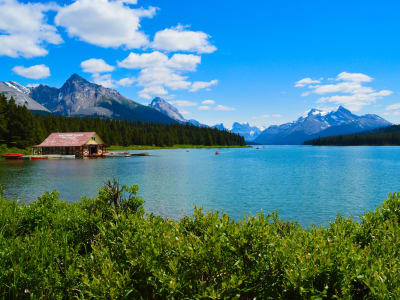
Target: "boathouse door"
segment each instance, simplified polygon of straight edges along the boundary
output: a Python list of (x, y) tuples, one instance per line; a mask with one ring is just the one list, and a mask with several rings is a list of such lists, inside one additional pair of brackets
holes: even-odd
[(90, 155), (96, 155), (97, 153), (97, 146), (95, 145), (90, 145), (89, 147), (89, 151)]

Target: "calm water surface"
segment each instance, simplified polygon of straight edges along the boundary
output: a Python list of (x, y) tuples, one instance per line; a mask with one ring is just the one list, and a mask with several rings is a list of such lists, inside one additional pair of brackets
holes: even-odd
[(32, 201), (45, 192), (55, 189), (61, 194), (61, 198), (70, 201), (79, 201), (81, 195), (95, 196), (98, 188), (108, 179), (115, 177), (122, 183), (140, 185), (140, 194), (146, 202), (145, 206), (148, 211), (174, 218), (178, 218), (185, 214), (191, 214), (194, 206), (201, 206), (210, 210), (223, 210), (237, 220), (248, 214), (253, 215), (262, 210), (267, 213), (278, 210), (281, 218), (288, 220), (294, 220), (306, 226), (313, 224), (325, 225), (338, 214), (358, 216), (380, 204), (391, 191), (400, 191), (400, 147), (322, 147), (300, 146), (266, 146), (261, 149), (219, 149), (220, 155), (216, 156), (215, 149), (165, 150), (148, 151), (153, 155), (149, 157), (116, 158), (93, 160), (6, 161), (0, 161), (0, 184), (4, 186), (6, 198)]

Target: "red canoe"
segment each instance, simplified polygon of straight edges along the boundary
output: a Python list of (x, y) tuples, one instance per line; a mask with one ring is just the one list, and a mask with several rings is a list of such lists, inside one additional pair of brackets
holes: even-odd
[(6, 153), (2, 155), (3, 158), (8, 159), (20, 159), (24, 156), (23, 154), (15, 153)]
[(37, 157), (33, 156), (32, 155), (31, 160), (46, 160), (49, 158), (46, 156), (41, 156)]

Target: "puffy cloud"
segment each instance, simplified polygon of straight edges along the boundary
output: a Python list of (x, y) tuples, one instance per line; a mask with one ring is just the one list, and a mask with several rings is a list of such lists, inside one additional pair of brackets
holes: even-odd
[(131, 86), (135, 81), (136, 83), (136, 78), (132, 77), (126, 77), (119, 80), (115, 80), (113, 79), (111, 74), (107, 74), (93, 73), (92, 75), (92, 79), (94, 83), (101, 85), (107, 88), (115, 88), (120, 86), (125, 87)]
[(118, 66), (124, 68), (132, 69), (155, 68), (168, 68), (177, 70), (182, 71), (196, 71), (197, 65), (201, 63), (201, 57), (196, 55), (190, 54), (174, 54), (169, 60), (168, 56), (158, 51), (155, 51), (150, 53), (137, 54), (132, 52), (122, 62), (118, 62)]
[(142, 98), (149, 100), (151, 100), (154, 95), (159, 96), (167, 95), (169, 93), (161, 86), (151, 86), (145, 88), (139, 92), (139, 96)]
[(328, 79), (329, 82), (336, 81), (337, 83), (322, 84), (319, 81), (317, 85), (314, 79), (306, 78), (297, 82), (296, 83), (296, 87), (306, 87), (310, 89), (309, 91), (303, 93), (302, 96), (307, 96), (311, 94), (323, 95), (330, 94), (335, 94), (318, 98), (319, 103), (327, 102), (345, 106), (352, 110), (357, 111), (363, 107), (371, 104), (384, 97), (391, 95), (393, 91), (385, 90), (377, 91), (371, 87), (362, 85), (365, 83), (373, 81), (373, 78), (365, 74), (359, 73), (354, 73), (342, 72), (334, 79)]
[(198, 106), (198, 109), (204, 111), (208, 111), (212, 108), (211, 107), (206, 105), (201, 105), (203, 106)]
[(168, 61), (168, 57), (164, 54), (158, 51), (153, 51), (155, 52), (148, 53), (138, 54), (131, 52), (128, 56), (127, 58), (120, 62), (118, 62), (118, 66), (122, 68), (133, 69), (137, 69), (157, 67), (161, 67), (166, 65)]
[(391, 105), (390, 105), (386, 107), (386, 110), (392, 111), (393, 110), (399, 110), (400, 108), (400, 103), (396, 103)]
[(181, 51), (201, 53), (211, 53), (216, 51), (216, 47), (210, 44), (209, 40), (210, 36), (204, 32), (198, 31), (194, 31), (186, 30), (184, 26), (178, 24), (178, 26), (167, 29), (160, 31), (155, 34), (154, 39), (152, 46), (155, 49), (170, 51)]
[(44, 4), (20, 3), (15, 0), (0, 0), (0, 55), (10, 56), (15, 58), (21, 56), (28, 58), (47, 55), (46, 44), (59, 44), (63, 42), (55, 27), (47, 24), (45, 13), (51, 10), (56, 10), (57, 6), (53, 4)]
[(132, 4), (136, 1), (87, 0), (77, 0), (71, 4), (63, 7), (59, 10), (55, 18), (56, 25), (65, 27), (70, 37), (77, 37), (81, 40), (102, 47), (117, 47), (124, 46), (127, 48), (139, 48), (148, 44), (148, 39), (146, 35), (140, 31), (140, 18), (145, 17), (153, 17), (156, 11), (155, 7), (147, 10), (141, 9), (137, 10), (130, 8), (127, 4)]
[(214, 105), (215, 103), (215, 101), (213, 100), (206, 100), (202, 101), (202, 104), (207, 105)]
[(337, 80), (349, 81), (358, 82), (369, 82), (373, 81), (373, 78), (367, 75), (360, 73), (354, 73), (342, 72), (337, 76)]
[(169, 101), (170, 104), (180, 107), (192, 107), (197, 105), (197, 103), (191, 101), (185, 100), (172, 100), (174, 101)]
[(203, 81), (199, 81), (193, 82), (193, 83), (189, 91), (191, 92), (195, 92), (201, 89), (204, 89), (209, 90), (210, 87), (215, 85), (218, 84), (218, 80), (212, 80), (208, 82)]
[(339, 92), (344, 93), (369, 93), (373, 92), (373, 89), (369, 87), (365, 87), (363, 86), (358, 82), (344, 82), (342, 83), (334, 84), (330, 84), (315, 86), (312, 87), (315, 94), (320, 94), (335, 93)]
[(191, 113), (189, 111), (183, 110), (178, 111), (183, 115), (190, 115)]
[(170, 58), (166, 55), (158, 51), (153, 51), (155, 52), (138, 54), (132, 52), (125, 59), (118, 63), (119, 67), (130, 69), (140, 69), (139, 75), (137, 79), (137, 85), (146, 88), (146, 92), (140, 93), (138, 95), (143, 95), (147, 98), (150, 92), (154, 91), (158, 92), (162, 86), (164, 92), (167, 88), (173, 90), (180, 90), (189, 89), (192, 84), (188, 79), (188, 77), (183, 75), (184, 72), (191, 72), (196, 70), (197, 65), (201, 63), (201, 57), (193, 54), (175, 54)]
[(295, 87), (303, 87), (311, 84), (315, 84), (320, 83), (320, 80), (314, 80), (310, 78), (305, 78), (300, 80), (295, 83)]
[(117, 85), (114, 84), (114, 82), (111, 77), (111, 74), (105, 74), (103, 75), (96, 73), (92, 75), (93, 82), (97, 84), (107, 88), (113, 88)]
[(169, 88), (173, 90), (186, 89), (190, 86), (190, 82), (186, 81), (187, 77), (174, 72), (170, 69), (161, 67), (162, 68), (150, 68), (141, 70), (138, 79), (138, 85), (143, 87), (160, 86), (164, 86)]
[(183, 71), (195, 71), (197, 67), (197, 65), (201, 63), (201, 57), (196, 55), (190, 54), (174, 54), (168, 62), (167, 67)]
[(46, 78), (50, 76), (50, 70), (46, 65), (42, 64), (40, 65), (36, 65), (29, 67), (26, 68), (22, 66), (15, 66), (12, 70), (17, 74), (23, 77), (29, 78), (32, 79), (39, 79)]
[(125, 87), (131, 86), (136, 80), (136, 78), (132, 77), (125, 77), (127, 78), (123, 78), (116, 82), (117, 85)]
[(236, 110), (235, 108), (227, 106), (221, 105), (217, 105), (215, 108), (215, 110), (220, 111), (232, 111)]
[(111, 72), (116, 68), (112, 66), (107, 64), (103, 59), (96, 59), (92, 58), (82, 62), (81, 65), (82, 68), (84, 72), (89, 73), (98, 73)]

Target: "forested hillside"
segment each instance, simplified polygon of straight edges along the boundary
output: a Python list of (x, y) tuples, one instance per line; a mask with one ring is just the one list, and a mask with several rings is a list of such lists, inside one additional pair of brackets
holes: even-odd
[(119, 145), (123, 146), (134, 145), (143, 145), (170, 146), (178, 144), (207, 145), (245, 145), (244, 138), (236, 134), (211, 128), (195, 127), (197, 126), (175, 124), (171, 125), (150, 123), (135, 122), (131, 121), (95, 118), (64, 117), (53, 115), (43, 115), (32, 114), (26, 107), (16, 105), (12, 98), (8, 102), (5, 96), (0, 94), (0, 144), (5, 144), (22, 148), (37, 144), (44, 140), (51, 132), (70, 132), (93, 131), (97, 132), (108, 145)]
[(396, 145), (400, 145), (400, 125), (393, 125), (393, 126), (381, 128), (356, 134), (344, 135), (328, 137), (314, 139), (303, 143), (307, 145), (320, 146), (365, 146), (369, 145), (373, 146)]

